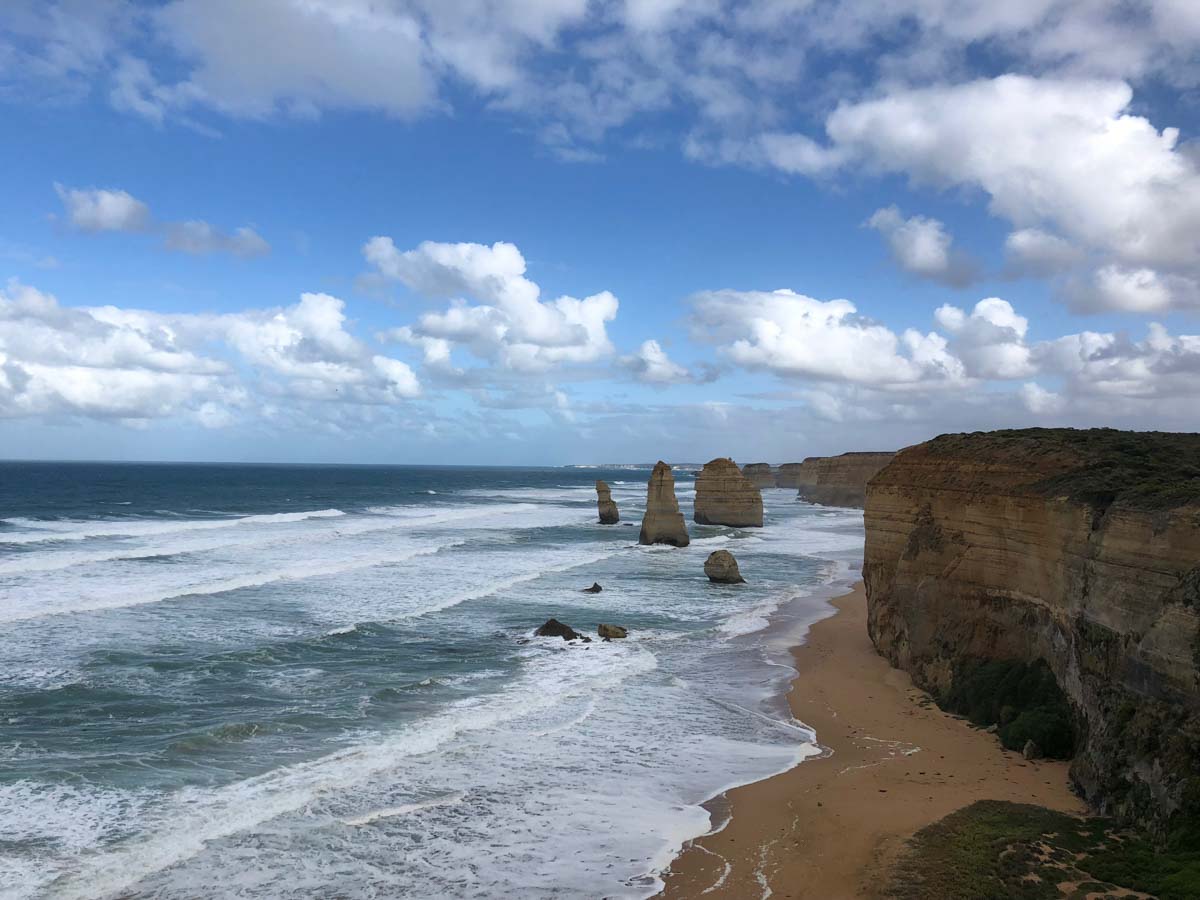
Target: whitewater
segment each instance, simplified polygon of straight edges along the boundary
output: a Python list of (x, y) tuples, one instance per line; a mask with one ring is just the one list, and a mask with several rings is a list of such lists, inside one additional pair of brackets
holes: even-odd
[[(727, 789), (787, 769), (818, 751), (812, 732), (792, 719), (782, 697), (793, 674), (788, 650), (852, 578), (862, 554), (862, 512), (799, 504), (791, 491), (765, 490), (766, 528), (738, 529), (691, 525), (692, 480), (680, 471), (676, 488), (694, 538), (690, 548), (640, 547), (636, 542), (649, 470), (0, 463), (0, 792), (0, 898), (277, 898), (650, 896), (681, 843), (712, 827), (704, 803)], [(531, 635), (551, 615), (593, 635), (600, 621), (627, 626), (629, 640), (578, 645)], [(734, 551), (748, 585), (713, 586), (702, 575), (703, 559), (717, 547)], [(596, 523), (595, 478), (608, 479), (623, 520), (615, 527)]]

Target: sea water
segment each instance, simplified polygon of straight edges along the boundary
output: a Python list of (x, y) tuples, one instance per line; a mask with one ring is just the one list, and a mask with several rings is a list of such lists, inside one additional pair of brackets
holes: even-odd
[[(691, 524), (694, 481), (677, 472), (677, 492), (694, 540), (688, 549), (637, 546), (648, 468), (584, 469), (1, 463), (0, 485), (0, 898), (645, 897), (658, 890), (660, 873), (684, 841), (711, 827), (703, 803), (726, 789), (785, 770), (816, 751), (812, 733), (791, 718), (781, 697), (793, 673), (786, 647), (828, 609), (826, 599), (851, 579), (862, 552), (862, 513), (799, 504), (791, 491), (765, 489), (765, 528), (738, 529)], [(598, 622), (627, 626), (628, 640), (582, 644), (531, 636), (551, 615), (594, 637)], [(749, 583), (735, 587), (709, 584), (701, 569), (707, 553), (731, 549)], [(611, 484), (623, 524), (597, 524), (594, 479)]]

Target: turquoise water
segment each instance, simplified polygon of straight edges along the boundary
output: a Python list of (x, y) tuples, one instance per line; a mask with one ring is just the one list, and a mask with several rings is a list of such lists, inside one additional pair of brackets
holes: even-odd
[[(679, 843), (710, 825), (700, 803), (729, 787), (788, 768), (812, 750), (811, 734), (791, 720), (780, 698), (791, 672), (785, 650), (861, 560), (861, 513), (797, 504), (791, 491), (766, 491), (767, 528), (747, 530), (694, 526), (687, 550), (636, 545), (648, 470), (126, 465), (0, 463), (0, 793), (0, 897), (428, 897), (647, 896)], [(579, 645), (530, 635), (550, 615), (592, 634), (600, 621), (626, 625), (630, 641)], [(704, 556), (722, 546), (735, 552), (749, 585), (711, 586), (701, 572)], [(612, 484), (624, 524), (597, 525), (593, 481), (601, 476)], [(677, 492), (690, 521), (691, 480), (680, 472)], [(595, 580), (606, 589), (596, 596), (579, 592)]]

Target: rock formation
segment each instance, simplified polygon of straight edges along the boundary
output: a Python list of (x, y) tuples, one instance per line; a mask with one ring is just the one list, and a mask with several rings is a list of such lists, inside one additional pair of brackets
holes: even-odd
[(891, 461), (895, 454), (891, 452), (852, 452), (830, 457), (809, 457), (801, 464), (795, 475), (798, 485), (798, 498), (809, 502), (831, 506), (863, 508), (865, 501), (867, 483)]
[(728, 550), (717, 550), (710, 554), (704, 564), (704, 572), (710, 581), (727, 584), (736, 584), (745, 583), (745, 579), (740, 574), (735, 557)]
[(757, 487), (773, 487), (775, 483), (775, 479), (770, 466), (768, 463), (756, 463), (746, 465), (742, 470), (743, 475), (748, 479)]
[(627, 629), (621, 626), (606, 624), (600, 624), (598, 627), (598, 635), (605, 640), (620, 639), (626, 638), (628, 634)]
[(535, 631), (535, 636), (546, 637), (560, 637), (566, 641), (577, 640), (590, 643), (590, 638), (577, 632), (569, 626), (552, 617)]
[(604, 480), (596, 480), (596, 487), (598, 502), (599, 522), (606, 525), (617, 524), (619, 520), (619, 512), (616, 503), (612, 500), (610, 488)]
[(870, 635), (880, 653), (937, 697), (944, 698), (986, 664), (1047, 667), (1068, 701), (1077, 736), (1071, 776), (1083, 795), (1103, 812), (1160, 823), (1200, 797), (1200, 435), (1119, 432), (1110, 430), (1031, 429), (944, 436), (902, 451), (867, 487), (865, 564)]
[(783, 488), (798, 489), (801, 484), (800, 478), (804, 463), (784, 463), (775, 471), (774, 482), (776, 487)]
[(739, 527), (763, 527), (763, 505), (760, 491), (754, 483), (744, 476), (736, 464), (730, 458), (719, 458), (706, 463), (696, 479), (695, 486), (694, 521), (701, 524), (720, 525)]
[(603, 588), (598, 582), (594, 582), (592, 586), (581, 590), (583, 592), (593, 594), (602, 592)]
[(646, 511), (642, 522), (639, 543), (644, 545), (661, 543), (681, 547), (687, 546), (691, 541), (674, 492), (674, 480), (670, 466), (661, 460), (656, 463), (648, 484)]

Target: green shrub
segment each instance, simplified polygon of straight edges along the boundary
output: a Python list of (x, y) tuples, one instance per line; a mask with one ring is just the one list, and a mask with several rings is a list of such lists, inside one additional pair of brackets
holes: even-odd
[(1075, 729), (1070, 705), (1046, 663), (1040, 660), (1031, 664), (1014, 660), (972, 660), (959, 664), (951, 689), (938, 700), (943, 709), (963, 715), (978, 726), (999, 725), (999, 737), (1006, 748), (1020, 751), (1028, 740), (1033, 740), (1047, 757), (1066, 759), (1074, 755)]

